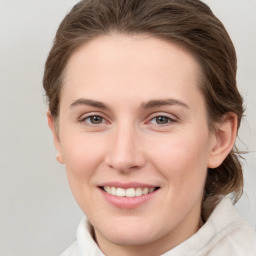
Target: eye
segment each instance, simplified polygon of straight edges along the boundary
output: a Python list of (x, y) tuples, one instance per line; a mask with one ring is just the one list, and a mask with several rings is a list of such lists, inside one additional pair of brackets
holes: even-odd
[(89, 115), (91, 116), (82, 117), (80, 121), (82, 123), (84, 123), (88, 125), (98, 125), (107, 123), (107, 121), (102, 117), (98, 115)]
[(175, 122), (177, 121), (168, 116), (160, 115), (158, 116), (153, 117), (150, 121), (151, 124), (160, 125), (167, 125)]
[(158, 116), (154, 118), (156, 123), (159, 124), (165, 124), (169, 123), (170, 119), (170, 118), (163, 116)]
[(103, 118), (100, 116), (91, 116), (87, 118), (84, 120), (89, 120), (86, 122), (90, 122), (92, 124), (101, 124), (103, 122)]

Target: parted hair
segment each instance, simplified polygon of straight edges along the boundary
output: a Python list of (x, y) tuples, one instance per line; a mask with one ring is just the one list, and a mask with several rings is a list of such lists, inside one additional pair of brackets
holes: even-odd
[[(61, 90), (67, 64), (74, 51), (87, 42), (99, 36), (113, 33), (130, 34), (147, 34), (177, 44), (189, 51), (200, 64), (202, 76), (199, 86), (206, 103), (209, 127), (214, 131), (214, 124), (221, 121), (224, 114), (232, 112), (238, 116), (238, 129), (244, 112), (242, 98), (238, 90), (236, 80), (237, 63), (236, 54), (233, 44), (224, 26), (207, 5), (198, 0), (82, 0), (75, 5), (62, 21), (57, 31), (53, 45), (46, 62), (43, 83), (49, 106), (49, 110), (54, 119), (58, 120)], [(235, 203), (240, 198), (243, 188), (243, 177), (242, 168), (239, 160), (240, 156), (235, 146), (220, 166), (214, 169), (208, 169), (203, 202), (203, 207), (211, 210), (217, 202), (221, 196), (231, 194)]]

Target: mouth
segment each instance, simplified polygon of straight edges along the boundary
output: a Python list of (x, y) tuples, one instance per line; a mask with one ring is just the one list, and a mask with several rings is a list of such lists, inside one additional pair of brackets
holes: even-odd
[(150, 194), (156, 191), (157, 190), (161, 188), (159, 187), (132, 187), (125, 189), (125, 188), (110, 186), (100, 186), (99, 188), (108, 194), (113, 196), (122, 197), (132, 198), (139, 197)]

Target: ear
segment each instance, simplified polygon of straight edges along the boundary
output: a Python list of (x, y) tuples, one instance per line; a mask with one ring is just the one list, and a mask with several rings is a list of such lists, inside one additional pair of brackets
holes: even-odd
[(208, 163), (208, 168), (216, 168), (221, 165), (224, 160), (228, 155), (232, 149), (234, 145), (237, 135), (237, 115), (233, 113), (228, 113), (223, 116), (222, 120), (215, 125), (215, 130), (214, 135), (215, 139), (213, 145), (210, 155)]
[(55, 148), (56, 148), (58, 152), (58, 156), (56, 158), (59, 163), (64, 164), (63, 158), (62, 156), (60, 142), (58, 132), (58, 130), (56, 126), (56, 122), (52, 116), (49, 110), (47, 113), (48, 125), (51, 130), (51, 131), (53, 135), (54, 142)]

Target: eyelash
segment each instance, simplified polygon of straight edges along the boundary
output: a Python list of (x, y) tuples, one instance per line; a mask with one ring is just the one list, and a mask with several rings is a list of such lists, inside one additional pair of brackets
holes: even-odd
[[(98, 114), (91, 114), (87, 116), (83, 116), (78, 120), (79, 122), (88, 126), (97, 127), (101, 125), (105, 125), (109, 123), (108, 122), (102, 115)], [(172, 125), (174, 123), (178, 121), (174, 119), (167, 115), (161, 114), (155, 114), (145, 123), (148, 124), (155, 125), (161, 127)], [(163, 118), (168, 123), (163, 123), (161, 124), (157, 123), (157, 118)], [(92, 122), (92, 118), (98, 118), (102, 121), (99, 123), (93, 124)], [(88, 120), (90, 121), (85, 121)], [(154, 122), (152, 121), (155, 120)]]
[[(100, 115), (95, 114), (91, 114), (91, 115), (81, 117), (80, 119), (79, 117), (79, 122), (89, 126), (98, 126), (103, 124), (103, 123), (106, 124), (107, 122), (105, 118)], [(104, 122), (102, 123), (102, 122), (97, 124), (93, 124), (92, 122), (92, 118), (99, 118)], [(86, 120), (90, 120), (91, 121), (86, 121)]]
[[(155, 120), (154, 125), (161, 126), (167, 126), (172, 124), (178, 121), (166, 115), (162, 115), (160, 114), (158, 115), (157, 115), (150, 119), (149, 122), (153, 122), (151, 121)], [(161, 118), (166, 119), (164, 120), (168, 122), (167, 123), (163, 123), (161, 124), (157, 123), (157, 118)]]

